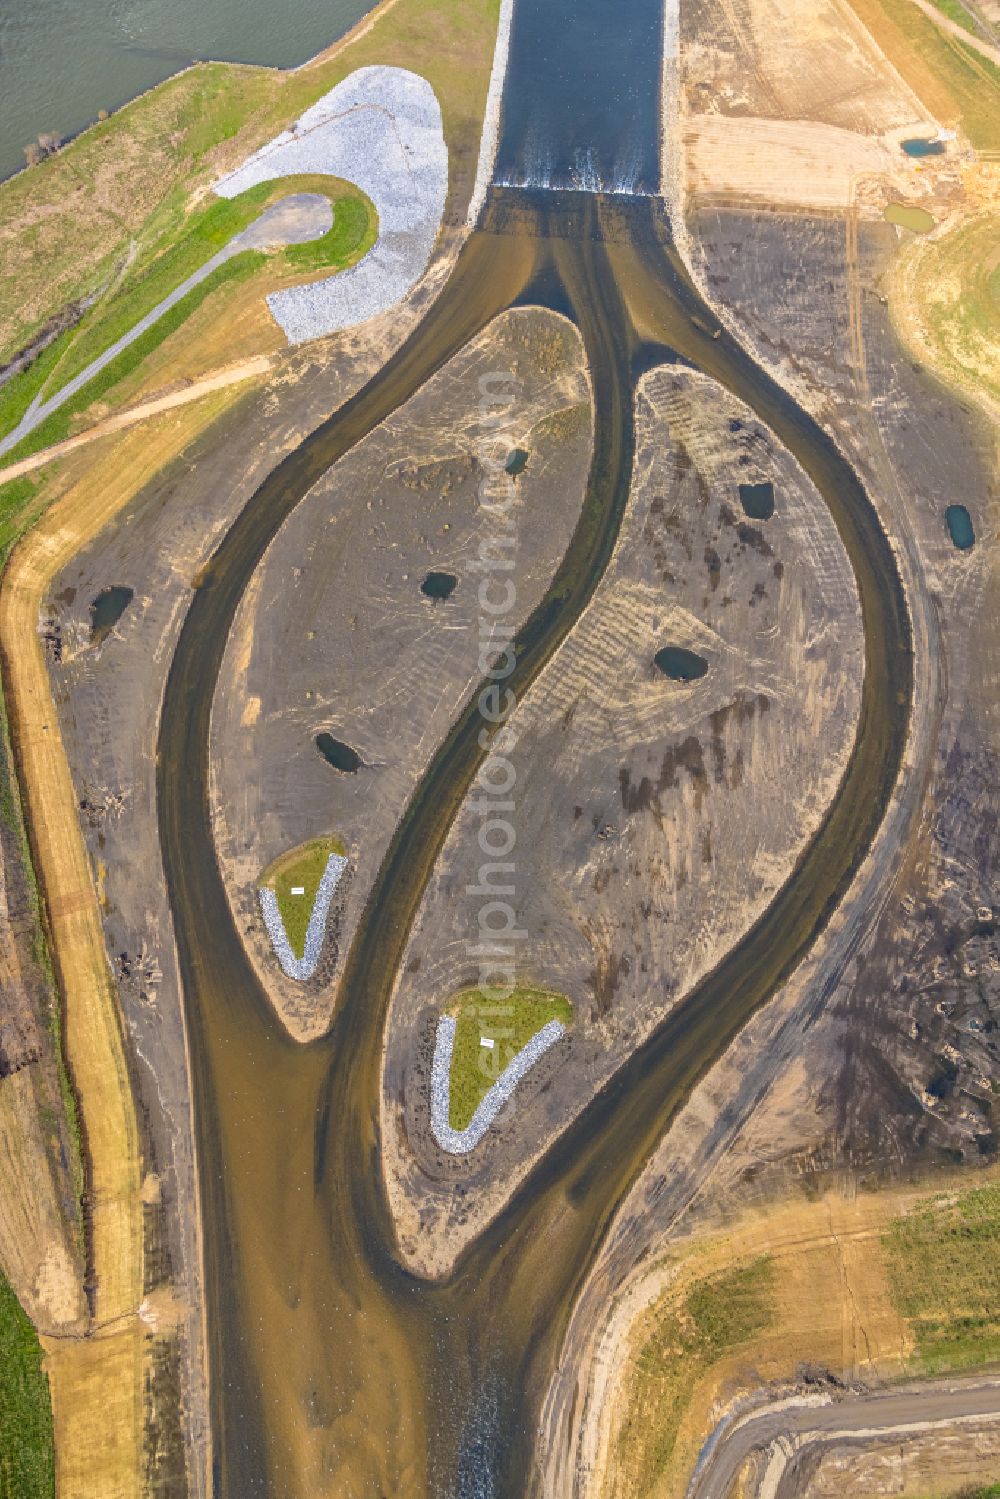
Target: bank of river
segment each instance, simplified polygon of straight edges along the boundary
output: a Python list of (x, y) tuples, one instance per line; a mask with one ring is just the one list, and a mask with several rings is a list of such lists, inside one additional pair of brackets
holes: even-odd
[(337, 40), (372, 7), (372, 0), (296, 0), (295, 5), (275, 5), (269, 0), (103, 0), (11, 0), (0, 9), (0, 179), (24, 167), (23, 147), (44, 131), (70, 136), (94, 120), (101, 109), (113, 110), (199, 58), (287, 67), (298, 65)]

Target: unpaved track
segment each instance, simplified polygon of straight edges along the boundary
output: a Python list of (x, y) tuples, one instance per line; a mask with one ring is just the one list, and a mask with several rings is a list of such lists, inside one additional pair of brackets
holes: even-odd
[(1000, 48), (985, 40), (977, 34), (967, 30), (947, 16), (929, 0), (912, 0), (936, 26), (961, 43), (973, 49), (996, 66), (1000, 66)]
[(862, 1446), (879, 1438), (898, 1436), (900, 1440), (937, 1427), (1000, 1417), (1000, 1381), (973, 1382), (949, 1380), (913, 1386), (886, 1394), (845, 1396), (825, 1405), (777, 1404), (739, 1422), (720, 1427), (709, 1439), (689, 1486), (687, 1499), (730, 1499), (740, 1468), (752, 1453), (765, 1451), (780, 1441), (787, 1442), (789, 1460), (776, 1486), (768, 1490), (777, 1499), (793, 1499), (800, 1491), (796, 1457), (807, 1449), (852, 1442)]
[(122, 430), (139, 422), (199, 399), (217, 390), (266, 374), (272, 365), (269, 356), (262, 355), (223, 368), (181, 389), (130, 408), (100, 422), (83, 433), (65, 440), (6, 467), (0, 468), (0, 485), (44, 466), (100, 438)]
[(226, 396), (218, 396), (179, 423), (168, 415), (114, 447), (114, 471), (101, 484), (82, 480), (57, 502), (15, 548), (0, 586), (0, 665), (35, 866), (38, 872), (64, 1008), (64, 1045), (84, 1129), (91, 1320), (85, 1337), (43, 1338), (52, 1393), (59, 1499), (137, 1499), (143, 1464), (143, 1390), (145, 1331), (137, 1313), (143, 1296), (143, 1236), (140, 1147), (122, 1036), (122, 1018), (107, 959), (100, 909), (79, 822), (78, 797), (65, 755), (39, 628), (39, 616), (54, 577), (200, 426), (213, 420)]
[[(59, 504), (16, 549), (0, 591), (0, 650), (5, 694), (11, 710), (12, 738), (25, 793), (34, 864), (39, 871), (64, 1009), (66, 1057), (82, 1115), (86, 1153), (92, 1317), (94, 1329), (110, 1329), (100, 1360), (113, 1359), (115, 1366), (109, 1388), (101, 1378), (87, 1380), (79, 1345), (70, 1341), (64, 1365), (58, 1345), (48, 1344), (60, 1469), (60, 1499), (128, 1495), (128, 1478), (139, 1471), (142, 1437), (140, 1400), (142, 1341), (137, 1312), (143, 1294), (139, 1143), (116, 994), (111, 980), (98, 904), (77, 815), (77, 800), (61, 740), (38, 624), (40, 604), (56, 571), (67, 563), (81, 543), (81, 517), (69, 517)], [(114, 1453), (105, 1476), (65, 1471), (61, 1460), (89, 1447), (78, 1435), (108, 1419), (103, 1406), (111, 1395)]]

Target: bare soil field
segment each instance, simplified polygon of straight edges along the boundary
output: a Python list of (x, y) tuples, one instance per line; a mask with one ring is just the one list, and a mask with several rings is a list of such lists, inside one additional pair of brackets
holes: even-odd
[[(1000, 105), (1000, 79), (989, 73), (990, 62), (939, 30), (907, 0), (861, 0), (854, 8), (840, 0), (824, 0), (818, 7), (791, 0), (730, 0), (720, 8), (697, 4), (682, 8), (680, 73), (675, 122), (667, 124), (666, 139), (683, 150), (690, 201), (710, 198), (831, 209), (857, 204), (863, 217), (878, 217), (892, 195), (929, 206), (936, 217), (961, 205), (969, 187), (966, 178), (978, 151), (994, 148), (986, 117)], [(926, 134), (933, 123), (959, 128), (960, 136), (943, 154), (916, 162), (904, 156), (899, 143), (909, 134)]]
[[(481, 497), (489, 461), (502, 463), (519, 446), (531, 455), (517, 485), (515, 548), (518, 620), (528, 616), (556, 568), (577, 518), (590, 459), (589, 389), (578, 336), (562, 318), (528, 309), (500, 318), (403, 408), (327, 474), (283, 528), (261, 565), (232, 633), (215, 708), (213, 755), (217, 844), (237, 921), (278, 1013), (302, 1040), (326, 1030), (335, 1001), (338, 969), (392, 833), (427, 761), (481, 675), (478, 591), (482, 550), (505, 546)], [(329, 920), (324, 955), (314, 979), (303, 985), (281, 976), (260, 915), (255, 886), (262, 870), (287, 849), (328, 834), (342, 839), (351, 861)], [(325, 731), (349, 746), (362, 761), (356, 773), (338, 772), (321, 757), (314, 739)], [(420, 583), (435, 569), (458, 580), (448, 600), (427, 598)]]
[(815, 122), (869, 137), (880, 137), (896, 129), (931, 117), (905, 82), (889, 68), (867, 30), (841, 0), (729, 0), (718, 6), (699, 1), (682, 7), (682, 75), (688, 111), (693, 114), (718, 113), (729, 118), (749, 117)]
[[(384, 1119), (387, 1164), (404, 1252), (424, 1269), (448, 1264), (549, 1141), (678, 999), (717, 961), (771, 899), (833, 795), (853, 741), (863, 663), (857, 597), (851, 570), (827, 511), (797, 466), (745, 408), (706, 379), (663, 369), (645, 377), (640, 388), (633, 492), (614, 559), (583, 618), (506, 725), (517, 779), (513, 798), (515, 922), (526, 934), (517, 949), (517, 980), (567, 995), (576, 1008), (573, 1030), (528, 1074), (509, 1109), (471, 1157), (447, 1158), (436, 1148), (428, 1128), (429, 1054), (437, 1015), (453, 994), (476, 983), (477, 898), (481, 809), (478, 789), (457, 817), (411, 936), (387, 1032)], [(707, 675), (693, 682), (667, 681), (652, 659), (667, 644), (693, 651), (707, 663)], [(739, 484), (773, 483), (774, 515), (752, 523), (741, 507)]]
[[(809, 1499), (842, 1499), (845, 1494), (871, 1495), (904, 1495), (919, 1499), (938, 1495), (989, 1494), (1000, 1467), (1000, 1431), (994, 1418), (919, 1431), (893, 1433), (874, 1441), (833, 1443), (806, 1457), (804, 1472), (788, 1475), (793, 1486), (807, 1476)], [(787, 1493), (802, 1492), (788, 1486)]]
[(717, 196), (730, 200), (756, 200), (775, 205), (789, 204), (829, 209), (846, 209), (851, 203), (858, 178), (876, 176), (885, 179), (887, 191), (910, 196), (913, 192), (904, 157), (896, 146), (831, 125), (810, 121), (729, 117), (715, 114), (690, 116), (683, 129), (690, 191), (698, 201)]

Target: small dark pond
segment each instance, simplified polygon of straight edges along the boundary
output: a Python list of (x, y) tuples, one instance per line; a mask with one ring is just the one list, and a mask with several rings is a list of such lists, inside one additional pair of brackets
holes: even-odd
[(508, 456), (504, 466), (507, 474), (514, 477), (519, 476), (526, 468), (530, 455), (528, 451), (520, 448), (514, 448)]
[(458, 580), (455, 575), (445, 572), (432, 571), (426, 576), (421, 585), (421, 592), (426, 596), (435, 600), (443, 600), (449, 598), (457, 585)]
[(706, 659), (686, 649), (674, 646), (661, 648), (654, 656), (654, 662), (663, 674), (674, 680), (691, 681), (704, 677), (708, 669), (708, 663)]
[(944, 141), (920, 138), (912, 138), (901, 142), (903, 152), (909, 157), (920, 158), (944, 153), (945, 147)]
[(773, 516), (775, 508), (773, 484), (769, 481), (759, 483), (740, 483), (739, 488), (739, 496), (743, 510), (749, 518), (760, 521), (768, 520)]
[(90, 605), (91, 627), (91, 644), (98, 645), (110, 634), (122, 616), (134, 597), (134, 589), (121, 585), (115, 585), (104, 589), (97, 595)]
[(951, 538), (957, 549), (968, 550), (974, 545), (975, 535), (970, 513), (964, 505), (956, 504), (947, 507), (945, 514), (946, 521)]
[(315, 745), (325, 760), (336, 770), (346, 773), (356, 773), (363, 763), (359, 755), (348, 745), (326, 732), (322, 732), (316, 736)]

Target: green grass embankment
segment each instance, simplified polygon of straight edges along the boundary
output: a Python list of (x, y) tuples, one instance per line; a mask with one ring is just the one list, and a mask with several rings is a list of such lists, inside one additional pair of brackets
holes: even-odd
[(4, 1276), (0, 1272), (0, 1499), (55, 1499), (55, 1466), (51, 1404), (48, 1381), (42, 1366), (43, 1354), (36, 1332)]
[(942, 1195), (927, 1200), (913, 1212), (895, 1221), (884, 1240), (889, 1281), (893, 1296), (916, 1341), (916, 1354), (925, 1372), (934, 1374), (1000, 1363), (1000, 1185), (989, 1185), (956, 1195)]
[(252, 222), (270, 204), (294, 192), (321, 191), (332, 200), (334, 222), (329, 232), (317, 240), (268, 253), (247, 249), (221, 265), (83, 387), (77, 394), (3, 457), (9, 464), (65, 439), (72, 433), (75, 418), (131, 374), (212, 295), (224, 286), (246, 281), (266, 269), (268, 279), (329, 269), (335, 271), (358, 262), (377, 237), (377, 215), (371, 202), (356, 188), (324, 178), (290, 178), (256, 187), (234, 200), (219, 200), (195, 216), (182, 240), (148, 266), (138, 279), (132, 278), (114, 295), (97, 304), (78, 326), (60, 336), (29, 369), (0, 388), (0, 436), (14, 428), (36, 395), (51, 396), (118, 340), (215, 253)]
[(769, 1326), (774, 1311), (775, 1271), (769, 1255), (756, 1259), (696, 1282), (679, 1306), (664, 1298), (654, 1313), (654, 1326), (643, 1344), (619, 1436), (620, 1447), (628, 1449), (633, 1465), (638, 1454), (638, 1471), (630, 1467), (636, 1494), (651, 1494), (673, 1455), (682, 1419), (688, 1407), (695, 1384), (727, 1355), (752, 1346), (754, 1338)]

